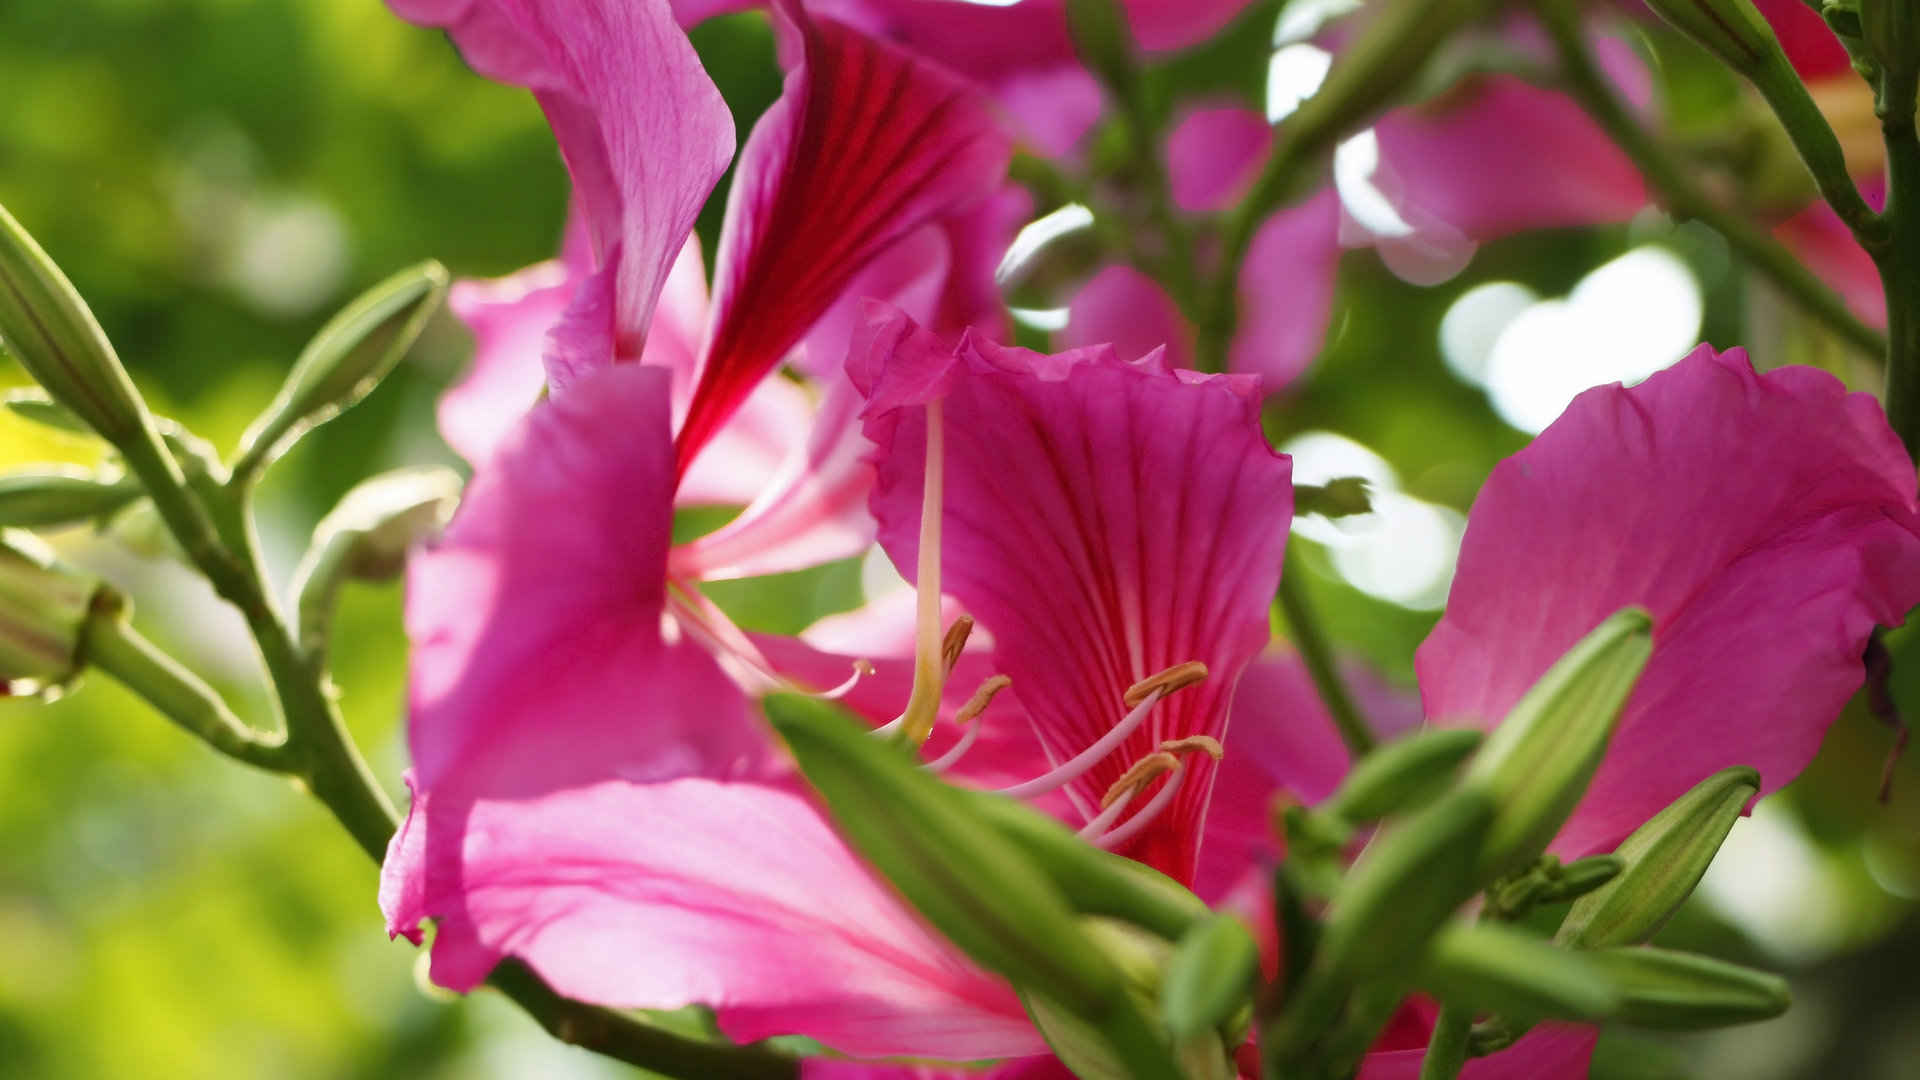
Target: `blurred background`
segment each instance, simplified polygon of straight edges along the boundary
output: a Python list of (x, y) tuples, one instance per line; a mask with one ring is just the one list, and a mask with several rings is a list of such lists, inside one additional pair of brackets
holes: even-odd
[[(374, 0), (45, 0), (0, 8), (0, 202), (36, 235), (83, 292), (154, 406), (226, 449), (270, 396), (299, 347), (336, 307), (397, 268), (433, 256), (462, 276), (498, 276), (554, 253), (565, 209), (566, 178), (532, 100), (472, 76), (441, 36), (405, 26)], [(0, 702), (0, 1077), (488, 1077), (633, 1075), (553, 1043), (509, 1006), (488, 996), (457, 1002), (422, 991), (411, 946), (387, 942), (374, 901), (375, 869), (300, 791), (217, 758), (110, 683), (94, 679), (52, 705)], [(1459, 277), (1429, 289), (1402, 284), (1368, 252), (1347, 256), (1327, 352), (1268, 419), (1273, 438), (1296, 455), (1298, 479), (1367, 474), (1387, 496), (1366, 521), (1301, 529), (1311, 590), (1342, 647), (1409, 687), (1412, 651), (1439, 615), (1466, 511), (1483, 477), (1586, 384), (1646, 375), (1700, 341), (1753, 345), (1761, 362), (1819, 362), (1861, 387), (1876, 377), (1743, 273), (1713, 233), (1648, 212), (1628, 226), (1527, 235), (1483, 248)], [(1791, 973), (1798, 1001), (1781, 1020), (1685, 1039), (1610, 1031), (1595, 1074), (1617, 1077), (1912, 1077), (1920, 1071), (1920, 766), (1901, 764), (1887, 805), (1874, 798), (1891, 735), (1856, 702), (1837, 723), (1816, 765), (1737, 828), (1707, 883), (1662, 939)], [(471, 342), (444, 316), (391, 380), (362, 406), (310, 437), (268, 477), (261, 508), (268, 559), (283, 582), (315, 522), (355, 480), (392, 465), (456, 461), (433, 430), (433, 399), (464, 365)], [(63, 550), (131, 593), (146, 631), (217, 684), (247, 716), (268, 717), (253, 652), (238, 624), (135, 518), (106, 536), (62, 535)], [(380, 776), (400, 795), (404, 656), (398, 588), (353, 587), (338, 620), (334, 670), (349, 720)], [(780, 88), (766, 25), (751, 14), (708, 22), (694, 37), (744, 130)], [(859, 600), (857, 566), (783, 579), (756, 604), (736, 590), (720, 597), (750, 627), (784, 631)], [(1672, 122), (1707, 128), (1738, 94), (1697, 53), (1653, 35)], [(0, 414), (0, 464), (97, 461), (98, 447)], [(1896, 694), (1909, 713), (1920, 713), (1920, 643), (1896, 632)]]

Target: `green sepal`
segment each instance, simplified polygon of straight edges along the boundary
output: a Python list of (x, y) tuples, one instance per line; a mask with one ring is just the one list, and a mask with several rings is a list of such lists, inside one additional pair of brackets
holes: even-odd
[(329, 320), (303, 350), (272, 403), (242, 436), (239, 472), (260, 467), (279, 455), (305, 433), (358, 403), (386, 376), (417, 339), (444, 299), (450, 279), (441, 264), (430, 260), (395, 274), (362, 294)]
[(1625, 860), (1611, 854), (1587, 857), (1564, 865), (1554, 855), (1544, 855), (1525, 871), (1502, 879), (1489, 887), (1486, 917), (1515, 922), (1538, 906), (1568, 901), (1589, 893), (1607, 883), (1625, 868)]
[(102, 602), (114, 596), (98, 580), (59, 564), (51, 548), (31, 534), (15, 529), (0, 529), (0, 685), (8, 696), (55, 693), (74, 679), (84, 664), (83, 639), (87, 623)]
[(1404, 969), (1408, 958), (1419, 954), (1428, 938), (1484, 883), (1474, 862), (1495, 819), (1495, 803), (1485, 791), (1458, 787), (1405, 821), (1384, 830), (1360, 856), (1327, 911), (1317, 949), (1316, 966), (1337, 983), (1351, 983)]
[[(4, 398), (4, 404), (13, 413), (26, 421), (51, 429), (70, 434), (93, 436), (94, 431), (87, 423), (69, 409), (55, 401), (42, 389), (34, 387), (9, 391)], [(12, 356), (4, 341), (0, 341), (0, 360)]]
[(1645, 0), (1649, 9), (1709, 51), (1736, 72), (1751, 77), (1765, 68), (1771, 56), (1778, 54), (1784, 58), (1779, 42), (1770, 25), (1749, 0)]
[(0, 474), (0, 526), (28, 528), (48, 528), (86, 522), (102, 521), (142, 496), (144, 490), (129, 477), (105, 482), (88, 471), (55, 466), (43, 471)]
[(1614, 852), (1627, 865), (1607, 884), (1576, 901), (1555, 935), (1557, 942), (1588, 949), (1631, 944), (1646, 940), (1671, 916), (1699, 882), (1744, 807), (1758, 792), (1761, 777), (1753, 768), (1738, 766), (1724, 769), (1706, 778), (1634, 831)]
[(1236, 916), (1219, 914), (1199, 923), (1175, 944), (1160, 986), (1160, 1012), (1175, 1040), (1184, 1041), (1221, 1027), (1247, 1004), (1258, 973), (1259, 947), (1246, 927)]
[(0, 344), (28, 371), (51, 398), (116, 445), (152, 439), (152, 418), (91, 310), (58, 267), (4, 207), (0, 205)]
[(1350, 823), (1367, 823), (1426, 804), (1446, 789), (1462, 763), (1482, 744), (1482, 732), (1467, 728), (1426, 729), (1384, 745), (1362, 758), (1321, 809)]
[(1435, 934), (1414, 974), (1414, 983), (1447, 1004), (1524, 1020), (1555, 1019), (1582, 1021), (1612, 1016), (1621, 1006), (1622, 996), (1605, 973), (1590, 963), (1587, 954), (1556, 948), (1544, 939), (1494, 923), (1454, 923)]
[(1636, 1026), (1666, 1030), (1698, 1030), (1759, 1021), (1783, 1014), (1792, 1002), (1786, 980), (1774, 974), (1696, 954), (1643, 946), (1598, 949), (1581, 955), (1616, 987), (1621, 1001), (1609, 1019)]
[(1119, 973), (1089, 939), (1063, 895), (1021, 848), (993, 829), (982, 828), (970, 800), (923, 769), (898, 742), (877, 738), (818, 699), (780, 693), (766, 698), (767, 717), (791, 751), (802, 774), (824, 800), (838, 831), (927, 922), (983, 967), (1072, 1014), (1096, 1023), (1111, 1012), (1122, 992)]
[(1513, 708), (1475, 756), (1462, 783), (1487, 793), (1499, 809), (1479, 858), (1479, 872), (1488, 879), (1517, 870), (1542, 853), (1579, 802), (1600, 763), (1617, 721), (1651, 654), (1651, 615), (1639, 608), (1625, 608), (1600, 623), (1549, 668)]
[(1211, 912), (1189, 889), (1154, 868), (1090, 845), (1058, 821), (1005, 796), (955, 789), (955, 794), (968, 801), (968, 811), (1022, 851), (1026, 859), (1043, 871), (1078, 915), (1106, 916), (1129, 922), (1169, 940), (1178, 940)]

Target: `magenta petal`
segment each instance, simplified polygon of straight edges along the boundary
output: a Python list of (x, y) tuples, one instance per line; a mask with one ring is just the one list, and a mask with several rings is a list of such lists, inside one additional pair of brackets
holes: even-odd
[(1554, 848), (1572, 856), (1609, 845), (1705, 775), (1726, 765), (1753, 764), (1768, 792), (1792, 779), (1813, 755), (1828, 724), (1862, 682), (1861, 653), (1873, 625), (1896, 625), (1920, 596), (1920, 508), (1916, 507), (1914, 469), (1871, 396), (1847, 393), (1831, 375), (1800, 367), (1756, 375), (1739, 349), (1719, 356), (1707, 346), (1633, 390), (1607, 386), (1583, 393), (1533, 444), (1495, 469), (1472, 510), (1447, 613), (1416, 656), (1428, 715), (1442, 722), (1492, 724), (1557, 656), (1609, 613), (1628, 604), (1645, 605), (1655, 616), (1655, 652), (1590, 791)]
[[(1461, 1080), (1539, 1080), (1547, 1077), (1564, 1078), (1585, 1077), (1600, 1030), (1594, 1027), (1560, 1024), (1543, 1024), (1503, 1052), (1471, 1060), (1460, 1074)], [(1417, 1080), (1425, 1053), (1424, 1045), (1414, 1048), (1375, 1051), (1367, 1055), (1356, 1080)]]
[(1196, 213), (1226, 209), (1239, 199), (1251, 184), (1272, 141), (1272, 128), (1260, 111), (1238, 106), (1218, 106), (1195, 109), (1184, 117), (1169, 135), (1165, 151), (1173, 200), (1180, 210)]
[(1330, 189), (1270, 217), (1255, 235), (1239, 278), (1239, 322), (1229, 350), (1229, 368), (1234, 371), (1259, 376), (1265, 393), (1279, 392), (1293, 383), (1311, 364), (1324, 345), (1331, 317), (1340, 255), (1338, 196)]
[(1187, 323), (1172, 299), (1159, 284), (1131, 266), (1117, 265), (1103, 269), (1077, 291), (1070, 305), (1067, 326), (1057, 334), (1057, 344), (1074, 349), (1109, 344), (1121, 355), (1138, 356), (1164, 346), (1168, 365), (1178, 368), (1193, 368), (1193, 343)]
[[(524, 800), (483, 799), (464, 808), (431, 837), (462, 844), (426, 870), (424, 896), (440, 919), (433, 955), (433, 979), (456, 988), (470, 988), (503, 954), (521, 956), (562, 994), (612, 1006), (660, 1008), (709, 1003), (727, 1036), (742, 1041), (802, 1031), (844, 1052), (865, 1056), (920, 1054), (964, 1060), (1034, 1053), (1045, 1048), (1009, 988), (978, 970), (921, 924), (857, 861), (805, 797), (769, 786), (688, 777), (649, 785), (612, 779)], [(424, 806), (429, 829), (445, 821), (440, 802)]]
[(674, 499), (677, 506), (720, 505), (745, 506), (760, 497), (791, 468), (790, 462), (806, 454), (817, 411), (804, 387), (792, 380), (772, 378), (756, 388), (683, 477)]
[[(1121, 693), (1133, 682), (1179, 663), (1202, 660), (1212, 675), (1167, 700), (1131, 740), (1074, 784), (1085, 806), (1096, 801), (1129, 765), (1169, 737), (1225, 734), (1226, 708), (1239, 674), (1268, 638), (1267, 611), (1277, 580), (1291, 504), (1288, 461), (1270, 451), (1259, 428), (1256, 397), (1248, 379), (1169, 371), (1156, 355), (1128, 364), (1108, 348), (1048, 357), (967, 338), (951, 357), (945, 397), (943, 585), (995, 635), (995, 657), (1050, 756), (1061, 761), (1091, 744), (1122, 717)], [(879, 447), (873, 507), (883, 546), (898, 567), (914, 567), (924, 472), (926, 411), (898, 397), (871, 407), (866, 431)], [(1213, 767), (1196, 754), (1176, 801), (1128, 852), (1190, 881)], [(912, 332), (888, 334), (884, 323), (874, 338), (896, 346), (878, 353), (881, 386), (895, 363), (910, 372), (940, 366), (915, 353), (933, 347)]]
[(486, 281), (463, 280), (454, 285), (447, 300), (450, 308), (472, 331), (476, 345), (472, 364), (465, 377), (442, 396), (437, 413), (440, 431), (450, 446), (470, 463), (483, 462), (538, 398), (546, 384), (541, 358), (549, 333), (567, 307), (573, 284), (560, 260), (548, 260), (501, 279)]
[(668, 270), (708, 193), (732, 156), (734, 137), (731, 115), (664, 0), (569, 0), (541, 3), (525, 0), (396, 0), (391, 5), (403, 18), (447, 29), (469, 63), (486, 76), (531, 89), (547, 114), (574, 182), (575, 196), (602, 264), (614, 274), (607, 286), (611, 337), (617, 349), (637, 351)]
[(777, 7), (797, 27), (805, 60), (789, 74), (786, 93), (761, 120), (743, 150), (730, 200), (715, 277), (715, 315), (695, 396), (678, 440), (683, 462), (689, 462), (750, 391), (833, 304), (856, 272), (891, 243), (930, 221), (968, 206), (999, 187), (1010, 150), (981, 96), (949, 72), (827, 19), (814, 19), (786, 1)]

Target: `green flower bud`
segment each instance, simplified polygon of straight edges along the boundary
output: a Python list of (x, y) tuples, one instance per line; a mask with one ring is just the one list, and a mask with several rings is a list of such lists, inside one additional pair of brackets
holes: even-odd
[(1487, 879), (1517, 869), (1541, 853), (1577, 805), (1599, 764), (1621, 712), (1652, 652), (1651, 617), (1639, 608), (1626, 608), (1610, 616), (1558, 660), (1520, 700), (1474, 758), (1463, 783), (1489, 793), (1499, 811), (1480, 856), (1480, 872)]
[(1635, 831), (1615, 851), (1627, 866), (1613, 881), (1576, 901), (1556, 934), (1556, 940), (1574, 947), (1589, 949), (1637, 943), (1651, 936), (1693, 891), (1747, 802), (1757, 795), (1760, 779), (1756, 770), (1742, 766), (1725, 769), (1706, 778)]
[(1860, 41), (1866, 52), (1885, 70), (1893, 70), (1897, 65), (1910, 70), (1920, 62), (1920, 15), (1909, 0), (1857, 0)]
[(1360, 760), (1322, 809), (1348, 822), (1363, 824), (1429, 802), (1450, 784), (1459, 765), (1481, 745), (1482, 733), (1472, 729), (1428, 729), (1385, 745)]
[[(67, 433), (91, 436), (94, 432), (87, 424), (71, 411), (53, 400), (45, 391), (37, 388), (22, 388), (7, 393), (4, 399), (5, 406), (16, 415), (30, 422)], [(0, 339), (0, 358), (12, 355), (6, 350), (4, 341)]]
[(1770, 25), (1749, 0), (1645, 0), (1651, 10), (1708, 50), (1734, 70), (1751, 78), (1768, 64), (1772, 56), (1784, 56)]
[(31, 534), (12, 529), (0, 530), (0, 684), (8, 696), (55, 693), (77, 675), (83, 663), (82, 637), (97, 602), (110, 597), (99, 581), (59, 566), (51, 549)]
[(1704, 956), (1643, 946), (1602, 949), (1582, 954), (1619, 990), (1620, 1004), (1608, 1018), (1636, 1026), (1668, 1030), (1696, 1030), (1764, 1020), (1784, 1013), (1792, 1001), (1786, 981), (1779, 976)]
[(1138, 926), (1168, 940), (1179, 940), (1210, 911), (1191, 891), (1152, 867), (1092, 846), (1057, 821), (1014, 800), (993, 794), (958, 791), (967, 800), (969, 813), (994, 829), (1002, 838), (1019, 848), (1027, 860), (1044, 872), (1074, 910), (1083, 915), (1112, 917)]
[(348, 580), (383, 581), (398, 576), (412, 547), (439, 534), (458, 505), (461, 478), (449, 468), (431, 466), (395, 470), (364, 481), (351, 490), (317, 527), (313, 540), (294, 573), (295, 614), (303, 648), (313, 656), (323, 653), (339, 588)]
[(63, 273), (4, 207), (0, 207), (0, 342), (55, 400), (115, 444), (150, 438), (151, 417), (94, 316)]
[(141, 496), (144, 490), (129, 478), (105, 483), (84, 470), (62, 468), (57, 471), (0, 474), (0, 525), (27, 528), (46, 528), (103, 519)]
[(358, 403), (385, 377), (419, 337), (428, 320), (438, 310), (448, 288), (448, 274), (438, 262), (428, 261), (396, 274), (361, 295), (324, 325), (303, 351), (270, 407), (249, 428), (242, 440), (242, 462), (254, 468), (274, 458), (305, 433)]
[(1377, 836), (1356, 862), (1329, 908), (1317, 950), (1316, 963), (1338, 981), (1354, 982), (1404, 969), (1409, 958), (1418, 955), (1427, 940), (1483, 883), (1474, 863), (1495, 820), (1495, 805), (1486, 791), (1459, 787), (1400, 825), (1392, 826)]
[(818, 700), (794, 695), (773, 695), (766, 700), (767, 717), (790, 749), (803, 775), (822, 797), (840, 833), (925, 920), (979, 964), (1076, 1017), (1098, 1018), (1108, 1016), (1123, 991), (1114, 964), (1091, 942), (1065, 899), (1022, 849), (995, 830), (981, 828), (962, 794), (919, 767), (896, 742), (875, 738)]
[(1556, 948), (1543, 939), (1493, 923), (1455, 923), (1436, 933), (1415, 973), (1414, 982), (1445, 1003), (1511, 1018), (1589, 1020), (1610, 1016), (1621, 1006), (1621, 996), (1604, 974), (1588, 962), (1588, 955)]
[(1244, 924), (1233, 915), (1215, 915), (1191, 929), (1175, 946), (1160, 987), (1160, 1011), (1175, 1039), (1184, 1041), (1220, 1027), (1247, 1005), (1258, 973), (1259, 947)]
[(1625, 861), (1614, 855), (1593, 856), (1564, 866), (1554, 855), (1544, 855), (1526, 870), (1498, 881), (1488, 889), (1487, 916), (1509, 922), (1518, 920), (1535, 907), (1569, 900), (1588, 893), (1606, 883), (1624, 868)]

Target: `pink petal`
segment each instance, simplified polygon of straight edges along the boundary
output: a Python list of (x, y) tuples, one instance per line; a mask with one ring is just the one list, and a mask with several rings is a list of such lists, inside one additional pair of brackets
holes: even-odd
[(806, 459), (818, 412), (805, 387), (789, 379), (771, 378), (761, 382), (686, 473), (675, 495), (676, 506), (717, 505), (747, 505), (768, 492), (796, 458)]
[(1655, 652), (1589, 793), (1554, 848), (1574, 856), (1606, 847), (1708, 773), (1733, 763), (1757, 766), (1767, 792), (1791, 780), (1813, 755), (1829, 722), (1862, 681), (1861, 652), (1873, 625), (1896, 625), (1920, 596), (1920, 520), (1912, 465), (1869, 394), (1849, 394), (1826, 373), (1795, 367), (1756, 376), (1740, 349), (1720, 356), (1704, 345), (1679, 364), (1630, 390), (1613, 386), (1587, 391), (1528, 448), (1496, 468), (1473, 508), (1447, 613), (1416, 657), (1428, 715), (1444, 722), (1488, 725), (1498, 720), (1542, 671), (1583, 633), (1622, 605), (1642, 604), (1655, 615)]
[(1286, 389), (1309, 367), (1324, 345), (1331, 317), (1340, 253), (1338, 234), (1340, 213), (1337, 195), (1329, 189), (1268, 219), (1255, 234), (1239, 279), (1239, 321), (1228, 356), (1230, 370), (1260, 376), (1263, 392), (1274, 393)]
[[(1823, 201), (1816, 201), (1774, 229), (1774, 235), (1791, 248), (1820, 279), (1837, 291), (1857, 316), (1872, 326), (1885, 328), (1887, 320), (1885, 295), (1878, 269), (1834, 211)], [(1884, 175), (1860, 186), (1871, 205), (1877, 209), (1884, 203), (1886, 188)]]
[(1223, 210), (1237, 202), (1251, 184), (1272, 141), (1272, 127), (1258, 110), (1233, 105), (1196, 108), (1183, 117), (1168, 137), (1165, 151), (1173, 200), (1180, 210), (1193, 213)]
[(499, 443), (539, 398), (546, 385), (540, 358), (549, 332), (565, 310), (574, 286), (559, 259), (532, 265), (508, 277), (487, 281), (461, 280), (449, 291), (448, 306), (472, 331), (476, 346), (472, 364), (465, 377), (442, 396), (437, 413), (440, 431), (450, 446), (471, 464), (487, 460)]
[(812, 18), (786, 0), (778, 8), (796, 26), (805, 60), (789, 74), (786, 93), (762, 119), (744, 149), (730, 199), (715, 279), (715, 315), (695, 396), (678, 441), (683, 462), (689, 462), (752, 389), (835, 301), (855, 273), (890, 244), (927, 222), (961, 209), (999, 187), (1010, 150), (981, 97), (954, 75), (830, 20)]
[[(1599, 1033), (1597, 1028), (1573, 1025), (1543, 1024), (1506, 1050), (1486, 1057), (1470, 1060), (1461, 1073), (1461, 1080), (1535, 1080), (1546, 1077), (1584, 1077)], [(1366, 1056), (1357, 1080), (1418, 1080), (1426, 1043), (1423, 1035), (1416, 1046), (1392, 1050), (1376, 1050)]]
[(482, 798), (456, 809), (419, 801), (407, 832), (418, 830), (424, 813), (429, 852), (437, 842), (451, 848), (425, 870), (423, 896), (440, 919), (433, 954), (434, 981), (463, 990), (475, 984), (503, 955), (521, 956), (562, 994), (615, 1007), (669, 1008), (710, 1003), (725, 1034), (739, 1042), (802, 1031), (844, 1052), (865, 1056), (920, 1054), (963, 1060), (1029, 1054), (1045, 1049), (1009, 987), (979, 971), (915, 920), (845, 847), (806, 798), (773, 787), (688, 776), (655, 784), (612, 779), (558, 790), (533, 799)]
[(1193, 368), (1193, 343), (1188, 324), (1172, 300), (1157, 282), (1130, 266), (1116, 265), (1104, 268), (1078, 290), (1070, 304), (1067, 326), (1057, 334), (1058, 345), (1076, 349), (1108, 344), (1121, 355), (1138, 356), (1164, 346), (1168, 365), (1181, 368)]
[(597, 339), (602, 363), (619, 353), (637, 354), (671, 264), (707, 195), (732, 156), (734, 137), (731, 115), (664, 0), (395, 0), (391, 5), (403, 18), (447, 29), (469, 63), (485, 76), (530, 88), (547, 114), (574, 182), (575, 194), (601, 265), (612, 277), (575, 321), (577, 347)]
[[(994, 633), (995, 657), (1052, 758), (1061, 761), (1092, 743), (1122, 717), (1122, 691), (1141, 678), (1191, 659), (1207, 663), (1210, 678), (1169, 698), (1125, 746), (1074, 783), (1085, 804), (1093, 804), (1130, 764), (1168, 738), (1226, 732), (1225, 710), (1240, 672), (1267, 640), (1267, 611), (1277, 579), (1291, 505), (1288, 462), (1270, 450), (1260, 432), (1256, 399), (1248, 379), (1169, 371), (1157, 355), (1125, 364), (1110, 348), (1047, 356), (967, 338), (943, 360), (927, 355), (938, 347), (897, 315), (872, 327), (865, 368), (873, 374), (867, 432), (880, 448), (873, 506), (882, 544), (897, 566), (915, 566), (924, 464), (925, 412), (903, 388), (945, 395), (944, 586)], [(1194, 756), (1177, 800), (1129, 852), (1190, 881), (1212, 770), (1210, 759)], [(907, 374), (890, 392), (895, 367)]]
[(1844, 48), (1822, 18), (1801, 0), (1754, 0), (1755, 6), (1773, 27), (1789, 59), (1804, 78), (1810, 79), (1850, 72), (1851, 62)]

